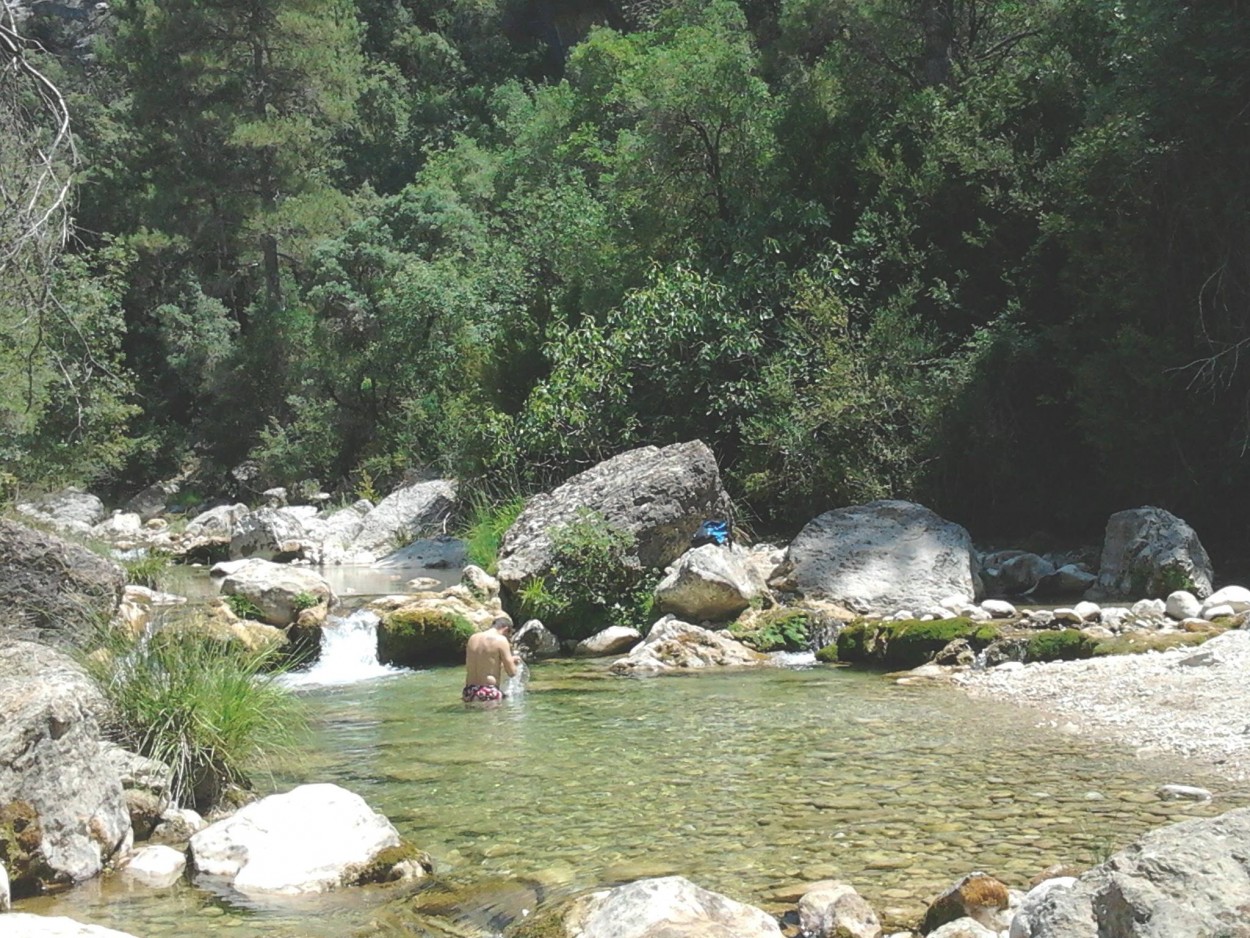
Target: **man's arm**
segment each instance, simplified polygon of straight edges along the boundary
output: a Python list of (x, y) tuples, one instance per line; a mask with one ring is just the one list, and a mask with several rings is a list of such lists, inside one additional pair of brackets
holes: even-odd
[(510, 644), (506, 638), (500, 636), (498, 647), (502, 667), (508, 676), (515, 676), (518, 670), (517, 659), (512, 653)]

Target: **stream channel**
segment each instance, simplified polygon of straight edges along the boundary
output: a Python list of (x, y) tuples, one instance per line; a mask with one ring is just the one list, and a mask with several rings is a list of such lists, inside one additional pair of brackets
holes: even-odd
[[(1187, 817), (1213, 815), (1248, 802), (1246, 796), (1174, 759), (1138, 759), (1131, 750), (1066, 733), (1043, 714), (970, 698), (950, 686), (896, 685), (880, 675), (813, 663), (811, 656), (789, 656), (778, 667), (638, 679), (611, 676), (605, 660), (540, 662), (532, 665), (524, 690), (495, 709), (467, 708), (458, 699), (463, 669), (395, 670), (376, 663), (372, 624), (366, 614), (338, 619), (324, 640), (322, 661), (292, 682), (309, 705), (313, 731), (303, 752), (255, 780), (263, 794), (306, 782), (334, 782), (357, 793), (435, 860), (437, 888), (369, 887), (314, 897), (247, 898), (208, 877), (191, 877), (163, 890), (144, 887), (114, 873), (61, 894), (16, 902), (16, 910), (68, 916), (146, 937), (197, 934), (261, 938), (327, 938), (352, 935), (489, 936), (544, 896), (649, 876), (674, 874), (777, 913), (788, 907), (775, 898), (796, 882), (838, 877), (854, 885), (887, 921), (915, 922), (929, 899), (967, 872), (983, 869), (1019, 889), (1053, 863), (1093, 865), (1145, 830)], [(1208, 804), (1160, 800), (1156, 790), (1164, 783), (1204, 785), (1217, 793)]]

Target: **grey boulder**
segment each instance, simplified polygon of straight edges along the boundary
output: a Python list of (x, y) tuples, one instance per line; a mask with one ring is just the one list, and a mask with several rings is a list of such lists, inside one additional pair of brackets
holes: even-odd
[(733, 547), (707, 544), (686, 552), (670, 567), (656, 589), (656, 602), (660, 612), (673, 614), (688, 621), (723, 621), (736, 617), (766, 590), (765, 584), (748, 562), (748, 553)]
[(41, 834), (19, 861), (9, 855), (9, 873), (16, 892), (37, 892), (51, 885), (78, 882), (96, 875), (114, 855), (131, 847), (132, 829), (120, 779), (102, 751), (100, 721), (107, 707), (98, 689), (72, 660), (53, 648), (29, 642), (14, 642), (0, 645), (0, 775), (0, 806), (24, 814), (24, 826)]
[(499, 554), (498, 576), (505, 589), (513, 594), (527, 582), (548, 573), (554, 555), (551, 532), (576, 520), (587, 510), (598, 513), (610, 525), (635, 536), (637, 560), (644, 567), (662, 570), (684, 553), (702, 521), (727, 516), (730, 502), (722, 487), (715, 456), (702, 440), (661, 447), (646, 447), (622, 453), (575, 476), (551, 492), (534, 497), (506, 533)]
[(1163, 598), (1174, 591), (1183, 589), (1202, 599), (1211, 594), (1213, 573), (1211, 562), (1196, 533), (1185, 521), (1162, 509), (1148, 506), (1114, 513), (1107, 522), (1098, 580), (1087, 598), (1094, 599), (1122, 599)]
[(827, 599), (861, 612), (934, 607), (954, 597), (973, 602), (980, 589), (971, 537), (962, 526), (945, 520), (920, 504), (897, 500), (883, 500), (826, 512), (807, 524), (790, 545), (781, 576), (770, 585), (798, 593), (806, 598)]
[(122, 568), (87, 549), (68, 542), (55, 535), (33, 530), (0, 518), (0, 635), (34, 639), (75, 641), (91, 629), (114, 615), (122, 598), (126, 577)]
[(673, 876), (640, 880), (608, 890), (593, 893), (575, 902), (563, 921), (566, 934), (587, 938), (781, 938), (782, 933), (776, 921), (760, 909), (704, 889), (681, 877)]

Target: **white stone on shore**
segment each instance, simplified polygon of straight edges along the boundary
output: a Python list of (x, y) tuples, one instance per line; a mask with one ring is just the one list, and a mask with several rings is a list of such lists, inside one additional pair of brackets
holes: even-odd
[(1206, 605), (1202, 611), (1202, 618), (1212, 621), (1218, 618), (1229, 617), (1236, 614), (1236, 611), (1231, 604)]
[(1225, 605), (1231, 606), (1235, 612), (1250, 610), (1250, 589), (1236, 585), (1225, 587), (1210, 595), (1205, 602), (1206, 607)]
[(171, 885), (179, 879), (186, 867), (186, 857), (183, 852), (165, 845), (151, 845), (138, 850), (131, 858), (124, 868), (127, 874), (147, 885), (159, 888)]
[(1172, 618), (1178, 620), (1184, 620), (1196, 617), (1201, 614), (1202, 604), (1191, 592), (1180, 590), (1172, 593), (1166, 598), (1166, 613)]
[(0, 928), (4, 938), (134, 938), (131, 934), (95, 925), (81, 923), (69, 918), (10, 912), (0, 918)]
[(1131, 610), (1132, 614), (1141, 617), (1163, 617), (1166, 613), (1166, 605), (1163, 600), (1155, 599), (1144, 599), (1136, 602), (1132, 605)]
[(1158, 796), (1164, 800), (1209, 801), (1212, 797), (1212, 793), (1205, 788), (1175, 784), (1167, 784), (1160, 787), (1157, 791)]
[(1102, 610), (1099, 604), (1091, 601), (1083, 601), (1076, 604), (1074, 608), (1076, 615), (1080, 617), (1081, 621), (1095, 621), (1101, 617)]
[(1018, 614), (1016, 608), (1012, 603), (1002, 600), (987, 599), (980, 604), (980, 608), (994, 618), (1013, 618)]
[(1028, 892), (1021, 901), (1012, 920), (1009, 931), (1009, 938), (1033, 938), (1032, 919), (1045, 896), (1054, 889), (1071, 889), (1076, 882), (1075, 877), (1055, 877), (1041, 882)]

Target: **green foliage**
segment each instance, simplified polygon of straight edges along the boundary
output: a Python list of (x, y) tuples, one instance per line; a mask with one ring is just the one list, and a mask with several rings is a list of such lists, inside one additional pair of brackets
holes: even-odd
[(94, 652), (83, 656), (84, 663), (108, 698), (124, 745), (173, 768), (172, 791), (177, 801), (203, 811), (217, 801), (228, 786), (250, 787), (249, 773), (264, 766), (270, 757), (290, 750), (306, 726), (300, 702), (276, 680), (281, 671), (271, 651), (252, 652), (201, 634), (192, 623), (157, 633), (152, 639), (134, 643), (112, 632)]
[(167, 552), (158, 550), (146, 550), (142, 556), (124, 561), (122, 565), (126, 572), (127, 582), (156, 590), (163, 589), (163, 580), (173, 562), (172, 555)]
[(1089, 657), (1094, 654), (1097, 643), (1089, 638), (1078, 629), (1061, 629), (1063, 630), (1037, 632), (1029, 637), (1026, 647), (1025, 662), (1041, 661), (1074, 660)]
[(318, 606), (322, 603), (322, 599), (316, 595), (308, 592), (301, 592), (292, 597), (292, 608), (297, 614), (302, 611)]
[(380, 662), (415, 668), (438, 664), (463, 663), (467, 641), (477, 631), (472, 623), (460, 616), (436, 609), (423, 607), (414, 609), (397, 611), (384, 617), (378, 630), (378, 658)]
[(264, 621), (264, 612), (249, 598), (241, 594), (228, 594), (222, 597), (226, 604), (237, 617), (257, 621)]
[(740, 620), (728, 628), (733, 637), (760, 652), (788, 651), (792, 652), (805, 651), (808, 645), (809, 614), (803, 611), (776, 607), (771, 610), (752, 615), (747, 623)]
[(858, 620), (849, 624), (839, 633), (836, 645), (838, 660), (849, 663), (866, 664), (894, 669), (912, 668), (928, 662), (949, 643), (957, 639), (966, 639), (974, 650), (980, 650), (1002, 636), (997, 626), (961, 617), (948, 619), (924, 621), (912, 620), (873, 622)]
[(816, 651), (816, 656), (817, 660), (823, 663), (836, 663), (841, 660), (839, 654), (837, 642), (824, 646)]
[(560, 639), (581, 640), (609, 626), (631, 626), (644, 631), (650, 626), (655, 576), (640, 567), (633, 553), (636, 542), (633, 536), (611, 525), (599, 513), (583, 509), (575, 520), (552, 530), (552, 560), (546, 575), (525, 583), (518, 596), (522, 618), (537, 618)]
[(515, 496), (497, 504), (492, 503), (483, 496), (479, 495), (471, 499), (468, 518), (461, 536), (465, 542), (466, 561), (481, 568), (493, 576), (497, 571), (498, 553), (504, 536), (525, 507), (525, 497)]

